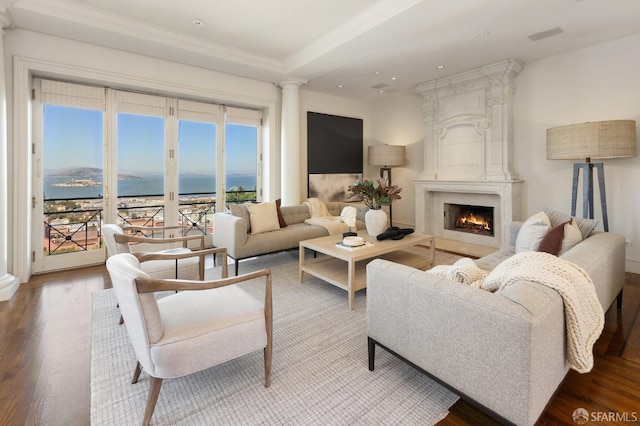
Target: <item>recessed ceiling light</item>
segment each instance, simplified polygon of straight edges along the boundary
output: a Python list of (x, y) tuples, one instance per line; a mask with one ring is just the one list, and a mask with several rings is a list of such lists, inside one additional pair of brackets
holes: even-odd
[(445, 67), (445, 65), (438, 65), (437, 64), (436, 69), (444, 69)]
[(376, 71), (375, 74), (378, 75), (381, 73), (378, 71)]
[(384, 93), (384, 90), (379, 90), (379, 93)]
[(338, 88), (342, 88), (345, 87), (341, 84), (338, 84), (337, 86)]
[(396, 77), (392, 77), (391, 80), (395, 80), (398, 78)]
[(488, 31), (483, 31), (476, 34), (480, 37), (485, 37), (489, 35), (491, 33)]
[(199, 19), (193, 19), (191, 22), (196, 26), (204, 26), (205, 24), (205, 22), (203, 20)]

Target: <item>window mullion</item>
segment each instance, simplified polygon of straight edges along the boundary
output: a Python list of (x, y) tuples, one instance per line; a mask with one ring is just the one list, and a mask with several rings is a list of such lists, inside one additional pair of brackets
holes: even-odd
[(177, 164), (178, 158), (178, 136), (179, 130), (177, 110), (177, 99), (173, 98), (167, 98), (167, 113), (165, 116), (165, 209), (164, 220), (166, 225), (171, 226), (178, 224), (179, 189), (178, 184), (178, 168)]

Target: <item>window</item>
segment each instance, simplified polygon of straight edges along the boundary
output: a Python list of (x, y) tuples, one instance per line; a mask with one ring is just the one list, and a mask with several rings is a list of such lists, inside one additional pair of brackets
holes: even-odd
[[(34, 115), (34, 135), (42, 135), (41, 139), (35, 137), (34, 172), (34, 194), (43, 194), (38, 221), (34, 221), (34, 243), (43, 244), (42, 253), (38, 253), (34, 268), (36, 272), (101, 262), (105, 255), (100, 236), (101, 223), (112, 223), (151, 226), (183, 224), (191, 227), (190, 232), (208, 235), (214, 232), (213, 215), (227, 201), (257, 200), (260, 189), (260, 151), (261, 115), (259, 111), (84, 85), (36, 79), (36, 111)], [(98, 254), (88, 257), (77, 257), (92, 250)], [(56, 254), (66, 254), (49, 261)]]

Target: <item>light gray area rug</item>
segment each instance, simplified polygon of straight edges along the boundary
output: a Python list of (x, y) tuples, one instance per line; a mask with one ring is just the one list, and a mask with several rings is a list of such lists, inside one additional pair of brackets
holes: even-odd
[[(366, 329), (366, 295), (364, 290), (356, 293), (355, 310), (348, 310), (347, 292), (307, 275), (304, 284), (298, 284), (298, 256), (295, 250), (241, 262), (240, 273), (270, 267), (273, 273), (274, 332), (271, 387), (265, 389), (262, 351), (257, 352), (182, 378), (164, 380), (152, 421), (156, 425), (426, 425), (436, 423), (447, 415), (457, 396), (380, 348), (376, 352), (375, 372), (368, 371)], [(143, 372), (137, 384), (130, 383), (136, 362), (125, 328), (118, 325), (119, 312), (113, 290), (105, 290), (93, 294), (91, 369), (91, 422), (95, 425), (116, 425), (141, 424), (149, 388), (149, 376)], [(218, 271), (208, 271), (214, 276)]]

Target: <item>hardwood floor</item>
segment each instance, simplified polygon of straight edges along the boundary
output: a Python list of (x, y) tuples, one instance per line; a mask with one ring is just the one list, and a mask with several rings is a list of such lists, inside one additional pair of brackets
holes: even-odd
[(18, 291), (10, 301), (0, 303), (0, 425), (90, 425), (90, 356), (91, 334), (91, 293), (111, 287), (110, 281), (103, 265), (71, 271), (59, 272), (34, 277), (29, 283), (21, 285)]
[[(34, 277), (29, 283), (23, 285), (9, 302), (0, 302), (0, 425), (90, 425), (90, 356), (91, 334), (91, 293), (111, 287), (104, 265), (71, 271), (59, 272)], [(576, 408), (584, 408), (589, 411), (622, 413), (636, 411), (640, 419), (640, 315), (640, 275), (627, 274), (622, 312), (617, 311), (614, 307), (607, 312), (605, 329), (595, 346), (595, 367), (591, 373), (582, 375), (571, 371), (540, 420), (540, 425), (575, 425), (571, 415)], [(457, 403), (440, 425), (499, 424), (461, 400)]]

